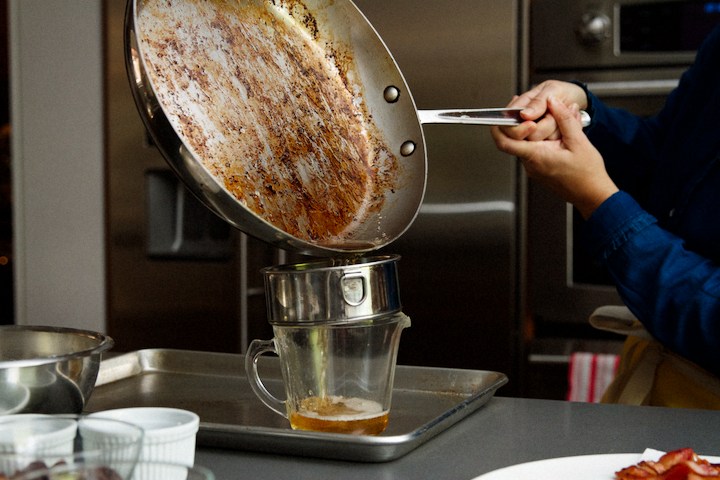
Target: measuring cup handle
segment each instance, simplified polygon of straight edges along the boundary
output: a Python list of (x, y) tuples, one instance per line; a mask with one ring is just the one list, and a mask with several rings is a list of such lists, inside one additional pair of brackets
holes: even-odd
[(271, 394), (269, 392), (261, 380), (258, 373), (258, 361), (261, 355), (267, 352), (276, 353), (275, 346), (273, 341), (253, 340), (248, 349), (245, 360), (245, 367), (248, 380), (253, 391), (256, 395), (264, 404), (277, 413), (287, 418), (287, 412), (285, 402), (278, 399)]

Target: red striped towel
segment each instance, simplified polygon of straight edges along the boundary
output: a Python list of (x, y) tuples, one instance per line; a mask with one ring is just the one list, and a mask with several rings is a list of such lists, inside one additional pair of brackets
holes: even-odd
[(575, 352), (570, 356), (569, 375), (569, 388), (567, 396), (567, 400), (571, 401), (599, 403), (608, 386), (615, 377), (619, 361), (619, 356), (611, 354), (597, 354), (582, 352)]

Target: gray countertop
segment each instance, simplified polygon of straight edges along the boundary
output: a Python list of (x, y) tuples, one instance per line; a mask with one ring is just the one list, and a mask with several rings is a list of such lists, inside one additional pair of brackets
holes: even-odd
[(365, 480), (422, 479), (467, 480), (496, 469), (520, 463), (551, 458), (578, 455), (620, 453), (640, 453), (647, 447), (667, 451), (690, 446), (699, 454), (720, 456), (720, 411), (715, 411), (590, 404), (559, 401), (495, 397), (486, 405), (446, 431), (397, 460), (384, 463), (359, 463), (205, 448), (198, 448), (195, 463), (210, 468), (219, 480), (268, 479), (360, 479)]

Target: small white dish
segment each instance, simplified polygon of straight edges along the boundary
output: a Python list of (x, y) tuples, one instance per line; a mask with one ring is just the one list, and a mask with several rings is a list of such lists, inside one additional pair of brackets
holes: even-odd
[(77, 425), (75, 419), (65, 418), (57, 418), (40, 414), (18, 414), (9, 416), (5, 416), (0, 419), (0, 452), (4, 453), (31, 454), (57, 454), (61, 455), (73, 453), (73, 442), (76, 435)]
[(122, 461), (122, 466), (129, 465), (130, 469), (126, 471), (115, 469), (125, 479), (132, 471), (132, 464), (136, 462), (142, 445), (143, 429), (133, 424), (112, 419), (95, 419), (80, 415), (66, 414), (16, 414), (0, 416), (0, 479), (19, 473), (34, 464), (36, 469), (41, 463), (49, 467), (58, 464), (73, 464), (77, 462), (91, 462), (95, 465), (114, 467), (116, 462)]
[(140, 426), (144, 430), (143, 445), (140, 455), (140, 461), (170, 463), (192, 467), (194, 463), (196, 436), (199, 426), (199, 416), (193, 412), (180, 409), (157, 407), (136, 407), (110, 410), (93, 413), (89, 417), (96, 417), (120, 420)]

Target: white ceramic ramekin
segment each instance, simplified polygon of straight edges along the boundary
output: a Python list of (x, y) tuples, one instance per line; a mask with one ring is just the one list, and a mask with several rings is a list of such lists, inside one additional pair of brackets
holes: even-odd
[(64, 418), (55, 418), (47, 415), (35, 414), (19, 414), (0, 417), (0, 472), (4, 472), (8, 476), (12, 475), (16, 470), (24, 469), (30, 463), (37, 458), (73, 455), (73, 442), (76, 435), (77, 425), (76, 420)]
[(140, 455), (140, 461), (169, 463), (190, 466), (194, 465), (196, 435), (199, 428), (199, 419), (198, 415), (190, 411), (179, 409), (159, 407), (136, 407), (110, 410), (94, 413), (89, 416), (120, 420), (140, 426), (144, 430), (143, 445)]

